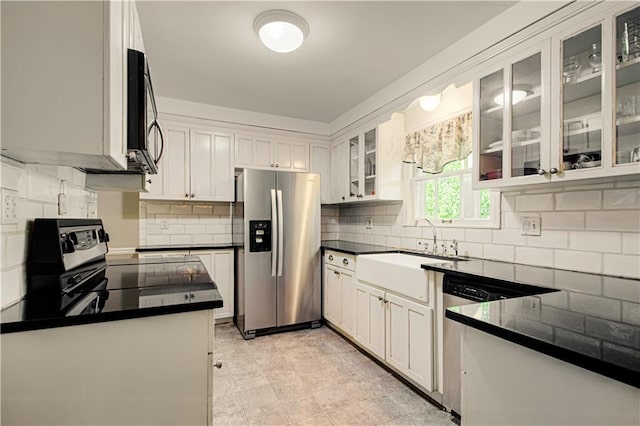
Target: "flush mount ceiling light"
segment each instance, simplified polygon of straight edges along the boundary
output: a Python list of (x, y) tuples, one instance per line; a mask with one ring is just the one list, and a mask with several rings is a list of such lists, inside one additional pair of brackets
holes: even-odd
[(284, 10), (270, 10), (262, 13), (256, 17), (253, 24), (254, 30), (258, 35), (263, 44), (270, 49), (279, 53), (288, 53), (294, 51), (303, 43), (304, 39), (309, 33), (309, 27), (306, 21), (298, 15), (292, 12)]
[(419, 98), (420, 107), (424, 110), (427, 111), (432, 111), (436, 109), (440, 103), (442, 94), (440, 92), (439, 94), (430, 96), (423, 96)]
[[(511, 104), (514, 105), (518, 103), (524, 99), (528, 95), (532, 92), (523, 88), (514, 88), (511, 93)], [(494, 103), (500, 106), (504, 106), (504, 93), (500, 91), (493, 99)]]

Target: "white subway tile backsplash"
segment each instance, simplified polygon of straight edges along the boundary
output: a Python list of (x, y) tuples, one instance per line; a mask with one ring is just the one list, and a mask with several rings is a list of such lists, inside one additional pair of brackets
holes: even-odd
[(465, 242), (464, 241), (459, 243), (459, 255), (463, 256), (479, 258), (483, 258), (483, 244), (479, 243)]
[(213, 235), (213, 241), (214, 243), (225, 244), (229, 244), (232, 242), (232, 238), (231, 234), (216, 234), (218, 235)]
[(621, 317), (621, 302), (613, 299), (605, 299), (595, 296), (572, 292), (569, 296), (570, 310), (578, 312), (587, 313), (602, 318), (620, 321)]
[(549, 249), (524, 247), (515, 247), (515, 262), (518, 263), (547, 267), (553, 267), (553, 250)]
[(557, 248), (567, 248), (568, 244), (569, 237), (569, 233), (566, 231), (543, 230), (540, 236), (526, 236), (526, 245), (532, 247)]
[(175, 215), (188, 215), (192, 214), (192, 206), (190, 205), (178, 205), (172, 204), (174, 205), (170, 205), (170, 214)]
[(620, 189), (616, 190), (610, 190), (604, 191), (604, 209), (640, 209), (640, 189)]
[(166, 204), (152, 203), (145, 203), (146, 205), (146, 214), (169, 214), (170, 212), (170, 205)]
[(145, 239), (147, 245), (166, 245), (170, 244), (171, 240), (169, 235), (147, 235)]
[(374, 239), (374, 244), (379, 245), (386, 246), (387, 244), (387, 238), (386, 236), (376, 235)]
[(501, 211), (506, 212), (512, 212), (516, 211), (516, 195), (514, 194), (510, 194), (508, 195), (503, 193), (501, 197)]
[(491, 242), (492, 235), (492, 231), (487, 229), (480, 229), (466, 228), (465, 231), (465, 237), (466, 241), (471, 242), (476, 242), (487, 243)]
[(610, 275), (632, 277), (640, 277), (640, 257), (632, 255), (604, 254), (604, 273)]
[(602, 273), (602, 255), (599, 253), (556, 249), (554, 252), (554, 259), (555, 257), (554, 267), (561, 269), (566, 269), (575, 271), (597, 273)]
[(17, 266), (12, 268), (4, 270), (0, 272), (0, 308), (3, 308), (12, 304), (24, 296), (25, 290), (25, 286), (23, 266)]
[(608, 297), (622, 299), (632, 302), (640, 303), (640, 282), (630, 282), (629, 280), (612, 277), (605, 277), (603, 280), (603, 294)]
[(185, 225), (180, 225), (176, 224), (174, 225), (169, 225), (168, 229), (164, 230), (163, 231), (164, 234), (173, 235), (184, 235), (185, 233)]
[(602, 191), (576, 191), (574, 192), (564, 192), (555, 194), (556, 210), (564, 211), (569, 210), (598, 210), (602, 208)]
[(640, 254), (640, 234), (628, 233), (622, 233), (622, 249), (623, 253), (628, 254), (636, 254), (636, 255)]
[(609, 211), (587, 212), (586, 215), (586, 227), (590, 230), (617, 231), (625, 231), (640, 232), (640, 216), (637, 210), (626, 210), (624, 211)]
[(225, 225), (219, 224), (216, 224), (212, 225), (206, 225), (206, 232), (212, 234), (224, 234), (225, 232)]
[(513, 230), (509, 229), (502, 229), (498, 230), (492, 230), (492, 240), (494, 244), (505, 244), (517, 246), (521, 246), (526, 244), (526, 237), (522, 235), (518, 232), (514, 232)]
[(184, 232), (188, 234), (197, 235), (202, 234), (206, 232), (206, 225), (202, 225), (198, 224), (199, 225), (185, 225), (185, 227)]
[(570, 248), (577, 250), (604, 252), (619, 253), (621, 250), (621, 233), (604, 232), (574, 231), (570, 233)]
[(214, 206), (214, 213), (216, 216), (220, 216), (229, 217), (231, 213), (230, 206), (229, 204), (217, 204), (215, 205)]
[(640, 303), (622, 302), (622, 321), (625, 323), (640, 326)]
[(520, 229), (521, 225), (521, 214), (514, 212), (503, 212), (501, 217), (502, 221), (502, 229)]
[(541, 211), (549, 211), (554, 209), (554, 205), (553, 194), (537, 194), (533, 195), (522, 195), (516, 196), (516, 211), (520, 212)]
[(193, 242), (192, 235), (189, 235), (181, 234), (179, 235), (170, 235), (170, 244), (190, 244)]
[(581, 229), (585, 229), (585, 212), (550, 212), (548, 213), (541, 213), (541, 226), (542, 230), (549, 229), (575, 230)]
[(513, 246), (501, 245), (485, 244), (483, 249), (484, 257), (488, 259), (503, 261), (508, 262), (514, 262), (515, 259), (514, 248)]
[(193, 205), (192, 208), (192, 213), (195, 215), (212, 215), (213, 213), (213, 206), (209, 205)]

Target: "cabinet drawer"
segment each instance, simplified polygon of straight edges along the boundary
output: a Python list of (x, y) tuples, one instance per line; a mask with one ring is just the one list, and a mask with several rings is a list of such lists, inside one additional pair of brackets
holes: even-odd
[(343, 268), (351, 271), (355, 271), (355, 256), (350, 254), (349, 254), (329, 250), (325, 252), (324, 259), (326, 265), (331, 265)]

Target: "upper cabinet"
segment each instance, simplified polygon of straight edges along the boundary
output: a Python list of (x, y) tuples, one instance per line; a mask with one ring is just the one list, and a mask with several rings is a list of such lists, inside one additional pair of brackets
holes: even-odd
[(402, 196), (402, 181), (401, 160), (399, 156), (393, 155), (394, 146), (399, 146), (403, 130), (403, 124), (400, 115), (394, 114), (392, 119), (375, 127), (366, 127), (346, 138), (335, 142), (332, 147), (332, 173), (334, 181), (333, 202), (337, 203), (370, 200), (400, 200)]
[(135, 36), (131, 36), (133, 23), (138, 21), (130, 17), (135, 11), (135, 3), (128, 1), (93, 1), (89, 2), (3, 2), (2, 7), (2, 154), (24, 162), (52, 164), (110, 170), (126, 170), (126, 90), (127, 48), (142, 44), (142, 36), (138, 26), (134, 28)]
[(309, 170), (309, 144), (304, 142), (297, 143), (293, 142), (275, 141), (269, 138), (244, 135), (237, 135), (236, 140), (235, 155), (236, 159), (234, 167), (241, 168), (268, 169), (276, 169), (286, 171), (290, 171), (305, 172)]
[(141, 199), (198, 201), (234, 201), (233, 135), (214, 129), (199, 127), (188, 127), (180, 124), (168, 123), (165, 127), (165, 151), (158, 168), (158, 174), (150, 177), (149, 192), (140, 194)]
[(332, 186), (331, 185), (332, 180), (331, 177), (331, 163), (330, 148), (328, 145), (320, 144), (310, 144), (310, 172), (320, 174), (321, 180), (321, 194), (320, 198), (322, 204), (331, 203)]
[(612, 13), (574, 21), (579, 23), (555, 30), (537, 46), (524, 52), (508, 52), (490, 69), (486, 69), (474, 83), (474, 187), (484, 188), (564, 181), (640, 173), (640, 8), (617, 6)]

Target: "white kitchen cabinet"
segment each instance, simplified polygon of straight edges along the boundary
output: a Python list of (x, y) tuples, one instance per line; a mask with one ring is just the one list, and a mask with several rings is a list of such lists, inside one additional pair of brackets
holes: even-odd
[[(512, 49), (493, 61), (493, 67), (480, 72), (481, 77), (474, 81), (474, 148), (474, 188), (496, 188), (607, 177), (640, 173), (640, 114), (636, 101), (640, 93), (640, 55), (636, 56), (633, 36), (627, 33), (640, 19), (640, 7), (619, 4), (604, 13), (592, 14), (590, 18), (575, 19), (542, 35), (538, 44), (523, 50)], [(527, 95), (522, 99), (516, 99), (518, 89)], [(622, 42), (624, 33), (627, 41)]]
[(355, 258), (351, 255), (338, 252), (327, 251), (324, 256), (324, 267), (323, 314), (326, 320), (349, 335), (353, 335), (355, 318), (354, 312), (355, 282)]
[(333, 197), (335, 203), (380, 200), (402, 200), (402, 177), (401, 160), (402, 134), (404, 125), (401, 115), (395, 113), (390, 120), (374, 127), (368, 126), (362, 127), (344, 140), (334, 143), (332, 151), (332, 169), (334, 173), (334, 186), (336, 192)]
[[(223, 307), (214, 309), (214, 315), (217, 320), (232, 318), (234, 314), (234, 262), (233, 249), (220, 249), (216, 250), (184, 250), (162, 251), (146, 252), (137, 254), (141, 258), (157, 258), (181, 256), (198, 256), (212, 279), (214, 281), (223, 300)], [(144, 303), (148, 304), (157, 303), (161, 305), (172, 299), (173, 297), (184, 298), (184, 293), (177, 296), (170, 294), (148, 296)], [(210, 295), (203, 293), (192, 292), (191, 302), (206, 300)]]
[(382, 359), (385, 359), (385, 351), (386, 347), (385, 340), (386, 336), (385, 327), (385, 292), (379, 289), (358, 282), (356, 283), (355, 314), (356, 318), (355, 327), (355, 339), (373, 353)]
[(236, 136), (235, 158), (235, 167), (240, 168), (275, 169), (286, 171), (292, 171), (305, 172), (309, 170), (309, 143), (298, 142), (275, 141), (267, 137), (259, 137), (240, 134)]
[(149, 186), (149, 192), (140, 194), (141, 199), (154, 199), (200, 201), (234, 201), (233, 135), (212, 129), (188, 127), (169, 123), (165, 125), (165, 151), (158, 167), (159, 171), (157, 175), (151, 177), (152, 182)]
[(310, 144), (310, 172), (320, 174), (321, 178), (321, 203), (323, 204), (332, 202), (332, 190), (331, 161), (330, 148), (328, 145)]
[(7, 2), (2, 4), (2, 100), (3, 106), (2, 135), (2, 154), (23, 162), (49, 164), (110, 170), (124, 170), (127, 166), (126, 124), (127, 120), (127, 48), (136, 46), (143, 40), (138, 28), (134, 30), (136, 44), (131, 44), (131, 13), (136, 10), (133, 1), (114, 1), (83, 2)]
[(385, 296), (386, 314), (386, 361), (429, 391), (433, 390), (434, 376), (434, 362), (433, 309), (427, 306), (387, 292)]

